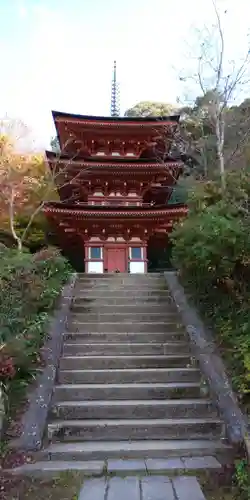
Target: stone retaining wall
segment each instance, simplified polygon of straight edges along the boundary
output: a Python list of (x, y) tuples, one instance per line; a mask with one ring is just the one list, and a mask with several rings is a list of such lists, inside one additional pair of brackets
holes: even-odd
[(237, 399), (234, 393), (230, 382), (226, 374), (224, 364), (213, 340), (213, 333), (205, 327), (196, 310), (189, 304), (183, 288), (180, 283), (176, 272), (165, 272), (164, 275), (169, 289), (180, 314), (184, 325), (190, 338), (191, 345), (194, 355), (199, 362), (200, 368), (209, 386), (211, 395), (216, 402), (222, 418), (226, 426), (226, 433), (229, 440), (232, 444), (239, 445), (244, 445), (249, 455), (249, 435), (247, 423), (247, 419), (238, 406)]
[(23, 429), (22, 434), (13, 444), (16, 448), (27, 451), (36, 451), (41, 447), (54, 386), (57, 369), (62, 348), (62, 335), (65, 329), (70, 309), (76, 278), (76, 274), (73, 274), (68, 282), (64, 287), (62, 291), (55, 311), (52, 317), (48, 333), (47, 341), (43, 349), (43, 357), (45, 361), (45, 367), (42, 372), (38, 377), (36, 386), (29, 399), (29, 403), (27, 409), (23, 415), (21, 424)]

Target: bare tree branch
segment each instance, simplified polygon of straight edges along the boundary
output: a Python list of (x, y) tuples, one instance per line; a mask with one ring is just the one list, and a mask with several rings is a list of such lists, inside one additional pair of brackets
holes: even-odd
[[(242, 90), (243, 85), (246, 85), (249, 68), (250, 53), (248, 46), (245, 56), (238, 67), (235, 61), (228, 61), (226, 58), (226, 53), (224, 29), (221, 15), (219, 11), (217, 0), (211, 0), (213, 7), (215, 18), (215, 24), (213, 34), (207, 27), (200, 33), (199, 50), (199, 54), (197, 58), (197, 67), (196, 82), (201, 90), (205, 100), (201, 106), (206, 113), (206, 121), (211, 125), (211, 134), (216, 138), (216, 146), (217, 166), (221, 181), (222, 190), (226, 189), (226, 167), (225, 142), (225, 138), (227, 130), (227, 117), (231, 102), (237, 90)], [(246, 137), (248, 132), (246, 132), (241, 140), (236, 143), (235, 150), (232, 152), (231, 161), (234, 156)], [(204, 130), (201, 126), (201, 137), (204, 137), (204, 143), (206, 142), (204, 134)], [(195, 80), (192, 74), (190, 80)], [(201, 122), (204, 122), (204, 117), (201, 117)], [(208, 171), (206, 163), (204, 170)]]

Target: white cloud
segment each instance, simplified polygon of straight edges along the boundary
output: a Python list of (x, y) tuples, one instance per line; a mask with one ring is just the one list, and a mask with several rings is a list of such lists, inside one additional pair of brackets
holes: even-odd
[(21, 6), (21, 4), (18, 10), (19, 16), (22, 18), (26, 18), (28, 13), (28, 11), (26, 7), (25, 6)]

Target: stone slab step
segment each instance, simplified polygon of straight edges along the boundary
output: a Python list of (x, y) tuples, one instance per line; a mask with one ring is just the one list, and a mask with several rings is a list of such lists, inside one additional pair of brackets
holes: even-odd
[(81, 272), (77, 274), (77, 278), (80, 279), (80, 278), (103, 279), (111, 277), (111, 278), (116, 279), (124, 277), (130, 279), (139, 279), (141, 278), (146, 279), (157, 278), (159, 279), (164, 277), (164, 271), (156, 271), (154, 272), (150, 272), (139, 274), (131, 274), (126, 272), (116, 273), (112, 272), (102, 273), (91, 273)]
[[(165, 459), (127, 460), (119, 459), (112, 459), (108, 460), (106, 466), (107, 470), (107, 474), (125, 475), (130, 474), (150, 474), (150, 476), (161, 473), (165, 474), (177, 471), (189, 472), (195, 474), (203, 469), (208, 470), (220, 470), (222, 467), (218, 460), (212, 456), (205, 456), (203, 457), (185, 457)], [(39, 461), (31, 464), (26, 464), (11, 470), (11, 474), (19, 474), (30, 475), (33, 477), (44, 477), (53, 476), (57, 473), (65, 471), (79, 471), (85, 476), (100, 476), (104, 474), (105, 461)]]
[(185, 418), (204, 418), (208, 416), (211, 418), (218, 418), (217, 413), (211, 401), (203, 399), (183, 399), (178, 400), (174, 399), (164, 400), (118, 400), (110, 401), (102, 400), (92, 401), (68, 400), (55, 402), (51, 410), (52, 418), (65, 419), (120, 419), (142, 419)]
[[(206, 456), (202, 457), (185, 457), (165, 459), (127, 460), (120, 459), (113, 460), (111, 459), (107, 461), (107, 473), (113, 474), (114, 473), (118, 474), (121, 473), (125, 474), (132, 473), (147, 473), (151, 475), (159, 473), (172, 473), (175, 471), (186, 471), (190, 472), (194, 471), (194, 473), (203, 469), (209, 470), (210, 469), (215, 469), (220, 470), (222, 467), (219, 461), (213, 456)], [(89, 463), (95, 463), (94, 461)]]
[(181, 353), (185, 353), (189, 352), (189, 345), (184, 342), (171, 342), (162, 344), (160, 343), (114, 343), (106, 343), (102, 344), (94, 343), (64, 343), (63, 349), (64, 355), (79, 355), (84, 356), (93, 355), (114, 355), (118, 354), (123, 355), (148, 355), (146, 354), (152, 355), (154, 354), (159, 355)]
[(198, 381), (200, 387), (200, 370), (194, 367), (189, 367), (187, 368), (147, 368), (147, 370), (140, 368), (134, 369), (121, 369), (81, 370), (74, 369), (72, 370), (59, 370), (58, 377), (59, 383), (66, 384), (119, 384), (121, 381), (125, 384), (133, 384), (144, 383), (174, 383), (185, 382), (189, 383)]
[(147, 322), (135, 321), (131, 322), (131, 321), (119, 323), (120, 322), (84, 322), (69, 320), (68, 327), (70, 331), (90, 332), (113, 333), (135, 333), (139, 332), (162, 333), (170, 331), (171, 332), (176, 331), (176, 332), (180, 331), (184, 332), (184, 328), (182, 324), (179, 324), (175, 322), (161, 322), (155, 321)]
[(123, 285), (126, 286), (138, 286), (136, 287), (145, 286), (161, 286), (165, 288), (168, 288), (166, 280), (162, 277), (159, 279), (144, 279), (142, 275), (140, 279), (134, 277), (122, 277), (114, 279), (110, 278), (96, 279), (80, 279), (76, 280), (76, 285), (97, 286), (103, 287), (106, 286), (114, 287), (118, 286), (118, 287)]
[(110, 314), (126, 315), (131, 314), (132, 316), (136, 314), (145, 314), (150, 311), (153, 315), (158, 314), (166, 314), (169, 316), (178, 317), (178, 311), (171, 305), (165, 302), (161, 303), (152, 303), (146, 302), (143, 304), (139, 303), (127, 304), (120, 305), (107, 303), (102, 305), (98, 303), (93, 302), (89, 304), (83, 303), (78, 303), (76, 304), (72, 303), (71, 308), (72, 313), (79, 314), (101, 314), (112, 315)]
[(125, 292), (129, 293), (133, 292), (134, 296), (139, 295), (144, 292), (150, 295), (153, 294), (159, 294), (163, 293), (167, 295), (171, 295), (169, 291), (164, 284), (154, 284), (132, 283), (122, 284), (124, 283), (116, 284), (112, 284), (108, 283), (104, 284), (91, 284), (77, 283), (74, 289), (74, 295), (84, 294), (91, 295), (96, 293), (96, 292), (104, 294), (107, 292), (109, 293), (116, 292), (117, 295), (123, 294)]
[[(149, 459), (145, 460), (146, 469), (148, 473), (152, 474), (155, 472), (168, 472), (172, 470), (177, 470), (191, 471), (193, 470), (198, 471), (202, 469), (221, 469), (222, 467), (221, 463), (213, 456), (202, 456), (198, 457), (184, 457), (168, 459)], [(108, 469), (112, 463), (116, 461), (109, 460), (108, 463)]]
[(102, 281), (107, 279), (118, 280), (124, 279), (140, 281), (138, 280), (145, 280), (147, 281), (155, 279), (156, 280), (160, 280), (164, 279), (164, 273), (165, 272), (161, 271), (160, 272), (150, 273), (130, 273), (126, 272), (116, 273), (112, 272), (98, 273), (81, 273), (77, 274), (77, 279), (90, 279)]
[(163, 275), (161, 276), (149, 277), (142, 273), (122, 275), (117, 273), (112, 276), (105, 275), (104, 274), (102, 278), (94, 276), (94, 275), (86, 277), (78, 277), (77, 282), (84, 283), (94, 283), (103, 284), (107, 283), (114, 284), (119, 284), (123, 282), (125, 283), (136, 284), (144, 283), (146, 284), (150, 283), (163, 284), (167, 287), (167, 283)]
[(80, 493), (79, 500), (118, 500), (116, 499), (125, 500), (155, 500), (206, 500), (203, 494), (199, 484), (195, 477), (184, 476), (171, 479), (166, 476), (153, 476), (137, 477), (133, 476), (123, 477), (116, 477), (111, 477), (106, 480), (102, 478), (89, 479), (85, 481)]
[(189, 353), (185, 354), (161, 355), (129, 356), (130, 355), (122, 356), (63, 356), (60, 361), (60, 369), (100, 369), (139, 368), (145, 368), (176, 367), (181, 367), (179, 368), (188, 367), (191, 363)]
[(153, 333), (147, 332), (139, 332), (135, 333), (131, 332), (112, 332), (114, 333), (106, 332), (75, 332), (67, 331), (63, 333), (64, 337), (64, 341), (72, 344), (73, 343), (114, 343), (112, 342), (123, 343), (127, 342), (134, 343), (164, 343), (182, 341), (186, 340), (187, 336), (186, 332), (180, 331), (174, 332), (176, 331), (157, 332)]
[(115, 441), (122, 440), (135, 440), (174, 439), (212, 439), (222, 437), (222, 424), (220, 420), (215, 418), (197, 418), (192, 419), (190, 418), (176, 419), (159, 418), (155, 419), (151, 418), (145, 419), (90, 419), (76, 420), (74, 419), (58, 420), (48, 423), (48, 436), (50, 441), (79, 441), (79, 439), (100, 441), (105, 440)]
[(10, 470), (11, 474), (20, 474), (29, 475), (33, 477), (46, 477), (50, 476), (54, 477), (55, 473), (59, 473), (69, 471), (78, 471), (87, 476), (100, 476), (104, 474), (104, 469), (105, 465), (104, 461), (86, 461), (88, 462), (80, 461), (38, 461), (31, 464), (26, 464), (16, 468)]
[[(85, 401), (85, 402), (102, 400), (105, 398), (107, 405), (110, 401), (137, 400), (142, 399), (146, 402), (153, 399), (158, 400), (171, 399), (181, 403), (183, 398), (199, 398), (201, 395), (201, 384), (199, 380), (197, 381), (199, 374), (198, 370), (191, 373), (196, 381), (186, 382), (154, 383), (121, 383), (117, 384), (109, 383), (103, 383), (75, 384), (71, 383), (58, 385), (55, 387), (53, 401)], [(129, 375), (133, 375), (135, 370), (131, 370), (133, 373)], [(189, 376), (192, 380), (192, 376), (189, 373)], [(122, 376), (120, 381), (123, 381)], [(163, 375), (165, 376), (165, 371)]]
[(106, 283), (120, 283), (124, 282), (131, 283), (164, 283), (166, 287), (166, 281), (163, 275), (148, 276), (150, 275), (142, 273), (134, 274), (130, 274), (118, 273), (111, 275), (105, 273), (101, 276), (96, 276), (95, 274), (83, 275), (77, 277), (77, 282), (88, 282), (101, 283), (99, 284)]
[(122, 289), (120, 288), (131, 289), (135, 288), (138, 289), (149, 289), (151, 288), (159, 290), (163, 289), (169, 291), (165, 280), (130, 280), (132, 279), (126, 280), (127, 279), (115, 280), (110, 279), (106, 280), (76, 280), (75, 288), (79, 287), (88, 289), (92, 289), (96, 288), (101, 289)]
[(173, 299), (169, 291), (165, 290), (140, 290), (140, 293), (138, 293), (137, 289), (127, 290), (123, 289), (114, 291), (115, 290), (105, 290), (105, 292), (101, 290), (94, 289), (79, 288), (74, 290), (73, 300), (75, 304), (83, 301), (83, 299), (87, 303), (94, 301), (109, 301), (113, 300), (117, 301), (117, 303), (126, 301), (131, 302), (131, 300), (142, 301), (168, 301), (173, 303)]
[(206, 500), (201, 488), (196, 478), (187, 476), (188, 477), (182, 476), (178, 476), (180, 477), (173, 478), (172, 483), (175, 496), (178, 500)]
[(165, 322), (169, 324), (175, 325), (176, 323), (180, 323), (180, 319), (177, 313), (169, 312), (167, 310), (163, 313), (157, 312), (151, 312), (151, 307), (148, 312), (140, 313), (135, 312), (131, 313), (128, 312), (124, 313), (116, 313), (115, 308), (113, 311), (107, 313), (98, 311), (94, 312), (72, 312), (69, 323), (73, 322), (73, 323), (77, 322), (92, 323), (97, 321), (103, 323), (110, 322), (114, 323), (116, 322), (120, 323), (125, 322), (133, 323), (144, 322)]
[(221, 440), (214, 440), (203, 439), (199, 440), (143, 440), (139, 441), (135, 440), (131, 441), (101, 441), (97, 442), (89, 441), (84, 441), (72, 443), (64, 443), (52, 444), (38, 453), (41, 459), (70, 461), (77, 460), (104, 460), (114, 458), (132, 459), (137, 458), (141, 459), (156, 458), (185, 457), (212, 456), (216, 457), (224, 453), (228, 454), (232, 451), (231, 447), (221, 442)]
[(170, 311), (176, 312), (176, 308), (174, 303), (169, 303), (165, 298), (161, 297), (154, 297), (146, 299), (142, 299), (139, 297), (133, 301), (128, 297), (107, 298), (105, 297), (97, 299), (93, 298), (89, 300), (85, 298), (77, 298), (75, 297), (71, 305), (71, 310), (77, 311), (93, 309), (107, 310), (107, 312), (114, 309), (118, 312), (133, 312), (133, 310), (140, 312), (143, 312), (149, 308), (153, 311), (158, 311), (156, 310), (164, 311), (167, 309)]

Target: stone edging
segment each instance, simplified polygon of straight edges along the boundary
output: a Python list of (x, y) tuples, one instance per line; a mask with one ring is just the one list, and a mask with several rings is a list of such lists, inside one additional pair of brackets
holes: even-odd
[(41, 446), (46, 424), (48, 412), (50, 406), (57, 369), (61, 353), (62, 345), (62, 336), (67, 321), (71, 303), (77, 274), (73, 274), (62, 290), (56, 309), (54, 313), (49, 327), (48, 338), (43, 349), (43, 355), (46, 365), (42, 372), (37, 379), (35, 388), (31, 394), (28, 407), (23, 416), (21, 423), (23, 431), (21, 436), (14, 441), (13, 445), (17, 448), (27, 451), (35, 451), (39, 450)]
[(193, 352), (199, 362), (201, 370), (209, 386), (212, 396), (216, 402), (222, 418), (226, 425), (227, 437), (232, 444), (240, 445), (244, 444), (249, 455), (249, 435), (247, 427), (247, 420), (238, 406), (237, 400), (225, 371), (224, 364), (213, 340), (213, 335), (211, 331), (205, 327), (202, 321), (194, 308), (190, 306), (187, 299), (183, 288), (179, 282), (176, 272), (165, 272), (164, 275), (169, 289), (180, 314), (185, 327), (190, 339)]

